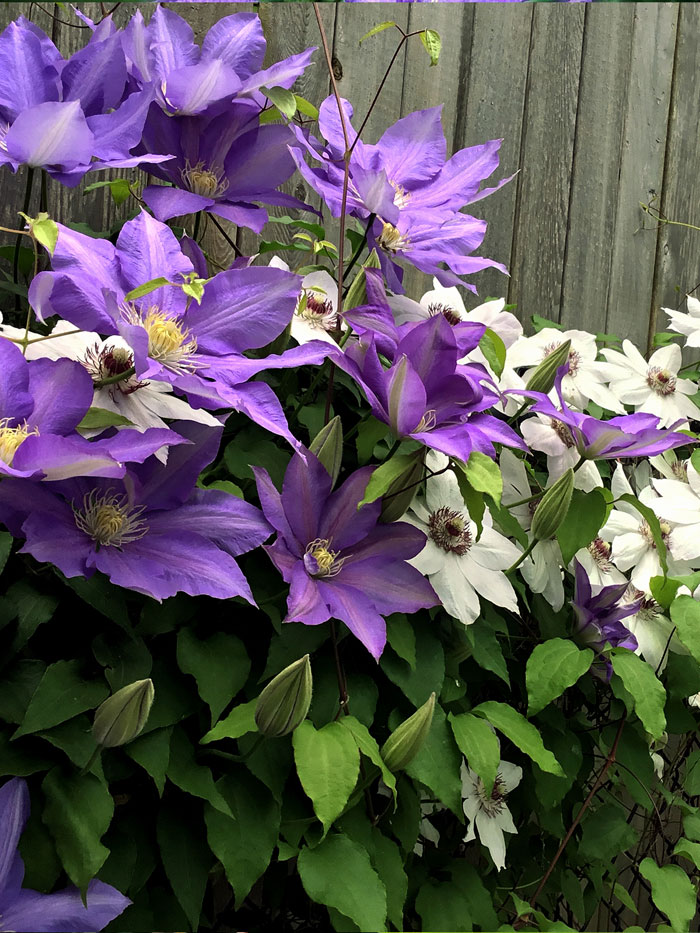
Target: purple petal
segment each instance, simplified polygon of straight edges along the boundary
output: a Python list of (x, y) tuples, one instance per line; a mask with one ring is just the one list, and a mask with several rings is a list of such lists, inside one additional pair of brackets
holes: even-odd
[[(7, 891), (7, 885), (15, 860), (20, 836), (29, 815), (29, 794), (26, 782), (18, 778), (14, 778), (4, 784), (0, 790), (0, 900), (7, 894), (13, 894), (13, 891)], [(6, 919), (3, 915), (3, 926)]]
[(395, 522), (387, 525), (378, 525), (362, 540), (349, 551), (342, 572), (348, 568), (356, 562), (383, 561), (385, 565), (389, 554), (392, 561), (408, 560), (421, 552), (425, 545), (426, 537), (419, 529), (405, 522)]
[(169, 112), (179, 116), (194, 115), (202, 112), (211, 104), (224, 98), (232, 98), (240, 88), (241, 81), (232, 69), (220, 60), (210, 60), (197, 63), (171, 72), (161, 85), (161, 92)]
[(28, 364), (18, 346), (3, 337), (0, 341), (0, 419), (10, 418), (19, 421), (26, 419), (34, 406), (34, 401), (29, 390), (29, 369)]
[(380, 657), (386, 643), (386, 624), (384, 618), (378, 613), (370, 600), (364, 594), (363, 590), (355, 587), (345, 586), (337, 580), (319, 580), (317, 583), (319, 591), (334, 617), (345, 623), (350, 630), (365, 646), (376, 660)]
[(321, 598), (316, 581), (308, 575), (302, 561), (296, 563), (291, 573), (290, 588), (287, 603), (287, 614), (284, 622), (291, 622), (296, 621), (311, 625), (321, 624), (329, 619), (330, 615), (329, 609)]
[(42, 475), (45, 480), (57, 481), (80, 476), (93, 476), (119, 478), (124, 476), (125, 468), (111, 453), (99, 447), (98, 442), (91, 442), (77, 435), (66, 437), (58, 435), (45, 434), (37, 436), (31, 436), (24, 440), (15, 454), (11, 468), (6, 468), (11, 475), (35, 476)]
[(73, 55), (61, 72), (64, 101), (79, 101), (85, 115), (101, 113), (116, 108), (121, 101), (127, 79), (126, 64), (119, 34), (114, 34), (103, 41), (93, 41)]
[[(258, 494), (263, 512), (266, 518), (277, 532), (284, 537), (290, 547), (298, 544), (289, 524), (285, 513), (280, 494), (274, 485), (267, 471), (261, 467), (251, 466), (256, 482)], [(301, 556), (303, 549), (296, 555)]]
[(222, 389), (221, 393), (232, 407), (248, 416), (253, 422), (266, 430), (287, 440), (292, 446), (297, 447), (299, 443), (292, 434), (287, 422), (285, 413), (277, 396), (270, 386), (263, 382), (253, 382), (243, 385), (238, 385), (227, 390)]
[(95, 546), (93, 541), (76, 526), (71, 507), (54, 496), (50, 511), (44, 506), (41, 512), (31, 513), (22, 525), (22, 534), (27, 539), (20, 553), (30, 553), (38, 562), (54, 563), (66, 577), (91, 576), (87, 570), (87, 561)]
[(275, 63), (268, 68), (251, 74), (243, 83), (240, 93), (245, 93), (264, 86), (274, 86), (290, 88), (311, 62), (311, 57), (317, 48), (313, 47)]
[[(88, 117), (87, 124), (94, 136), (94, 154), (97, 159), (111, 162), (122, 159), (140, 142), (146, 118), (153, 99), (153, 92), (150, 87), (140, 92), (131, 94), (126, 100), (111, 113), (102, 113)], [(146, 156), (140, 156), (138, 162), (143, 161)]]
[(413, 433), (426, 412), (427, 404), (425, 388), (420, 378), (414, 370), (406, 356), (402, 356), (387, 374), (386, 403), (390, 426), (397, 437), (403, 437)]
[(199, 50), (194, 41), (192, 28), (183, 18), (158, 4), (148, 26), (150, 45), (154, 60), (154, 70), (161, 79), (166, 78), (171, 71), (197, 62), (199, 58)]
[(159, 221), (165, 221), (177, 216), (198, 212), (215, 204), (215, 200), (177, 188), (161, 186), (148, 186), (143, 191), (141, 196), (145, 202), (151, 209)]
[(370, 600), (378, 611), (384, 615), (399, 612), (413, 613), (421, 609), (434, 607), (440, 602), (428, 580), (415, 568), (408, 564), (397, 561), (386, 564), (364, 561), (343, 567), (341, 578), (343, 584), (357, 588)]
[(307, 453), (303, 456), (296, 452), (292, 457), (284, 478), (281, 500), (292, 532), (303, 548), (318, 537), (318, 530), (325, 502), (331, 490), (331, 477), (314, 455)]
[(18, 933), (79, 933), (86, 930), (100, 931), (124, 911), (131, 901), (114, 888), (98, 880), (92, 880), (87, 888), (87, 908), (83, 904), (78, 888), (71, 888), (49, 895), (27, 890), (22, 891), (18, 897), (9, 907), (3, 909), (3, 923)]
[[(11, 122), (20, 112), (47, 101), (57, 101), (59, 97), (59, 86), (58, 71), (51, 59), (47, 57), (44, 45), (22, 16), (18, 21), (10, 23), (0, 36), (0, 105)], [(49, 39), (44, 35), (44, 40), (51, 45), (58, 54)]]
[(369, 480), (373, 472), (373, 467), (366, 467), (356, 471), (347, 478), (341, 487), (331, 494), (326, 504), (318, 532), (318, 537), (329, 540), (333, 551), (348, 548), (365, 538), (376, 525), (381, 511), (381, 500), (364, 505), (359, 511), (357, 506), (362, 499)]
[[(9, 155), (17, 161), (35, 167), (59, 166), (63, 168), (88, 167), (92, 155), (94, 140), (78, 101), (41, 103), (21, 112), (7, 133), (4, 141)], [(75, 184), (80, 180), (76, 177)]]
[(263, 63), (266, 44), (259, 16), (254, 13), (237, 13), (220, 19), (210, 28), (202, 44), (202, 59), (220, 59), (233, 69), (240, 78), (244, 79), (260, 69)]
[(395, 183), (412, 190), (415, 185), (434, 176), (444, 166), (446, 151), (446, 144), (441, 122), (442, 106), (414, 112), (399, 120), (386, 130), (375, 147), (381, 152), (383, 164), (388, 177)]
[(151, 67), (153, 56), (150, 50), (150, 33), (145, 24), (141, 11), (137, 9), (122, 34), (122, 43), (129, 65), (129, 72), (135, 76), (139, 81), (145, 84), (152, 80)]
[(348, 100), (341, 98), (340, 102), (344, 117), (344, 122), (341, 118), (336, 99), (332, 94), (320, 104), (318, 124), (320, 132), (330, 145), (331, 149), (338, 153), (343, 153), (345, 149), (345, 134), (343, 128), (344, 123), (350, 144), (354, 143), (356, 132), (352, 126), (353, 108)]
[(34, 405), (31, 416), (31, 425), (37, 427), (40, 433), (64, 435), (74, 430), (91, 405), (94, 393), (93, 382), (87, 371), (81, 364), (68, 359), (51, 360), (41, 359), (29, 363), (29, 377), (30, 389), (34, 398)]

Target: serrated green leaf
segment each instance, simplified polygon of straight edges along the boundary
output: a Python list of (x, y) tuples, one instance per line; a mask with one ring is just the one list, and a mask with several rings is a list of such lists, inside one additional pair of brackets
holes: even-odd
[(539, 732), (527, 719), (509, 705), (496, 701), (487, 701), (472, 709), (473, 713), (484, 717), (499, 731), (503, 734), (535, 762), (544, 771), (560, 776), (564, 775), (561, 767), (554, 756), (544, 745)]
[(692, 596), (683, 594), (679, 596), (671, 603), (670, 610), (671, 620), (676, 627), (676, 633), (680, 641), (688, 650), (696, 662), (700, 665), (700, 604)]
[(639, 869), (642, 876), (652, 885), (652, 901), (658, 909), (668, 916), (674, 931), (688, 931), (690, 922), (694, 918), (697, 907), (697, 896), (694, 888), (686, 873), (679, 866), (673, 865), (658, 866), (651, 858), (644, 858), (640, 864)]
[(457, 745), (467, 760), (468, 766), (481, 778), (486, 794), (491, 795), (500, 762), (500, 744), (498, 738), (485, 720), (469, 713), (455, 715), (451, 714), (448, 717)]
[(394, 21), (385, 21), (375, 26), (361, 37), (358, 44), (360, 44), (367, 39), (372, 37), (387, 29), (397, 25)]
[(593, 652), (590, 648), (580, 649), (572, 642), (558, 637), (536, 646), (526, 663), (526, 684), (528, 696), (528, 716), (535, 715), (551, 702), (559, 697), (589, 669), (593, 658)]
[(597, 488), (587, 492), (574, 489), (570, 505), (566, 515), (556, 532), (556, 536), (560, 546), (564, 566), (567, 566), (575, 554), (580, 548), (585, 547), (594, 540), (606, 519), (607, 513), (607, 504), (601, 492)]
[(13, 739), (57, 725), (87, 710), (94, 709), (107, 697), (109, 691), (105, 683), (84, 681), (80, 675), (80, 661), (58, 661), (47, 668), (32, 697), (21, 725), (13, 735)]
[(625, 688), (632, 697), (635, 711), (647, 732), (655, 739), (660, 738), (666, 729), (666, 721), (664, 710), (666, 699), (666, 691), (649, 664), (627, 649), (618, 648), (611, 651), (611, 659), (614, 672), (620, 677)]
[(387, 901), (385, 888), (379, 876), (371, 864), (370, 858), (364, 847), (343, 834), (334, 834), (328, 836), (314, 848), (304, 847), (299, 854), (297, 866), (302, 885), (312, 901), (334, 908), (357, 924), (360, 930), (379, 931), (386, 929)]
[(64, 771), (60, 768), (54, 768), (47, 775), (42, 784), (45, 801), (43, 819), (52, 836), (63, 867), (71, 880), (84, 894), (90, 881), (98, 872), (109, 854), (109, 850), (99, 842), (110, 825), (114, 809), (114, 802), (107, 785), (92, 773), (82, 774)]
[(200, 744), (206, 744), (226, 738), (236, 739), (248, 733), (257, 731), (257, 727), (254, 719), (257, 702), (257, 698), (245, 703), (233, 708), (226, 718), (220, 721), (200, 739)]
[(294, 116), (296, 112), (297, 106), (295, 95), (290, 91), (284, 88), (276, 86), (270, 87), (261, 86), (261, 91), (287, 119), (291, 120)]
[(210, 708), (212, 725), (224, 709), (233, 699), (246, 682), (250, 669), (250, 658), (242, 641), (232, 634), (221, 632), (217, 632), (203, 640), (198, 639), (188, 626), (179, 631), (177, 641), (177, 661), (181, 670), (195, 678), (199, 695)]
[(435, 30), (429, 29), (425, 29), (420, 34), (420, 38), (422, 43), (429, 55), (430, 59), (430, 65), (433, 66), (437, 65), (441, 49), (441, 39), (439, 35)]
[(323, 825), (326, 832), (337, 817), (342, 813), (357, 782), (360, 758), (359, 751), (353, 735), (338, 722), (331, 722), (317, 730), (309, 720), (304, 720), (293, 733), (294, 756), (298, 776), (305, 792), (312, 802), (316, 815)]

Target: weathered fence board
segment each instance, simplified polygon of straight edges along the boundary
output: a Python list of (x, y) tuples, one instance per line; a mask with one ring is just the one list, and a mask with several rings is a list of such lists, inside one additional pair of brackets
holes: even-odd
[[(700, 225), (700, 141), (697, 130), (700, 107), (700, 12), (696, 5), (641, 4), (492, 6), (487, 4), (417, 6), (324, 4), (320, 7), (341, 94), (354, 102), (356, 127), (362, 121), (400, 36), (391, 28), (359, 45), (360, 38), (375, 24), (392, 19), (404, 29), (436, 28), (444, 42), (439, 66), (431, 68), (418, 39), (412, 39), (400, 53), (362, 137), (374, 142), (385, 127), (410, 111), (442, 104), (448, 152), (495, 137), (503, 138), (499, 176), (518, 172), (512, 183), (473, 209), (490, 223), (483, 252), (509, 266), (510, 279), (491, 269), (474, 278), (482, 296), (505, 294), (525, 319), (534, 312), (552, 316), (566, 325), (620, 333), (643, 343), (661, 305), (679, 306), (685, 292), (700, 282), (700, 233), (685, 227), (655, 224), (638, 206), (654, 197), (666, 218)], [(320, 43), (312, 5), (273, 3), (258, 7), (268, 38), (268, 62)], [(95, 228), (107, 229), (126, 213), (128, 206), (116, 208), (105, 189), (89, 193), (49, 185), (49, 209), (56, 218), (84, 218)], [(70, 9), (33, 5), (32, 16), (67, 54), (83, 43), (86, 32), (50, 18), (54, 9), (62, 21), (71, 18)], [(189, 20), (199, 37), (219, 17), (252, 7), (233, 3), (180, 3), (172, 7)], [(0, 172), (0, 210), (3, 223), (12, 225), (23, 198), (24, 173)], [(330, 84), (320, 47), (314, 65), (298, 83), (299, 93), (318, 104), (330, 92)], [(205, 239), (217, 261), (225, 264), (233, 253), (210, 224)], [(31, 8), (30, 3), (4, 3), (0, 9), (0, 27)], [(430, 280), (418, 272), (406, 274), (409, 291), (418, 297)], [(295, 178), (286, 188), (319, 207), (318, 198)], [(255, 241), (247, 232), (230, 230), (243, 250), (251, 251)], [(288, 242), (291, 232), (281, 225), (269, 226), (269, 238)], [(134, 4), (125, 4), (115, 14), (120, 24), (134, 11)], [(100, 16), (100, 4), (83, 4), (87, 13)]]

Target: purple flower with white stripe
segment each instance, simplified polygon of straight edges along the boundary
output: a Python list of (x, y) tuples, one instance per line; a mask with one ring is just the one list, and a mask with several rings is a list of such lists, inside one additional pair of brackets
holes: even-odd
[(262, 508), (266, 518), (277, 532), (277, 540), (265, 548), (290, 588), (286, 621), (299, 621), (313, 626), (333, 618), (343, 621), (376, 659), (380, 657), (386, 642), (385, 616), (395, 612), (413, 612), (436, 605), (439, 601), (426, 579), (406, 562), (421, 551), (425, 543), (425, 535), (407, 523), (378, 524), (381, 500), (358, 507), (372, 472), (372, 467), (357, 470), (333, 493), (330, 475), (311, 453), (294, 454), (287, 470), (280, 495), (265, 469), (254, 468)]
[[(355, 143), (350, 162), (346, 212), (365, 222), (371, 214), (377, 215), (368, 234), (368, 246), (376, 247), (391, 291), (400, 292), (403, 272), (397, 261), (406, 262), (427, 273), (433, 274), (444, 285), (463, 285), (473, 291), (475, 287), (463, 281), (462, 276), (493, 266), (505, 272), (505, 267), (493, 260), (469, 255), (481, 245), (487, 228), (485, 222), (460, 212), (462, 208), (494, 192), (510, 179), (505, 179), (493, 188), (481, 188), (482, 183), (498, 166), (499, 139), (461, 150), (447, 160), (445, 139), (441, 124), (441, 107), (411, 113), (398, 121), (385, 132), (377, 144)], [(342, 204), (345, 144), (342, 124), (335, 99), (329, 96), (322, 104), (319, 113), (319, 129), (326, 142), (325, 146), (299, 128), (294, 128), (300, 146), (292, 149), (299, 172), (324, 200), (334, 216), (339, 216)], [(349, 102), (342, 100), (350, 146), (354, 143), (356, 133), (351, 124), (353, 111)], [(305, 152), (322, 165), (308, 165), (304, 158)]]
[(226, 492), (194, 488), (201, 470), (216, 457), (222, 430), (189, 423), (178, 424), (178, 431), (193, 442), (171, 450), (166, 467), (154, 459), (130, 469), (123, 480), (79, 479), (30, 486), (25, 480), (9, 479), (0, 483), (0, 517), (14, 536), (26, 539), (21, 552), (33, 555), (38, 561), (53, 563), (68, 577), (90, 577), (98, 570), (110, 577), (114, 584), (161, 600), (181, 592), (223, 599), (240, 596), (255, 604), (249, 586), (234, 558), (260, 545), (270, 535), (270, 528), (259, 509)]
[(24, 864), (18, 850), (19, 840), (30, 813), (30, 800), (26, 781), (14, 777), (0, 788), (0, 921), (3, 930), (12, 930), (18, 933), (48, 933), (91, 930), (101, 931), (130, 905), (131, 901), (115, 888), (96, 879), (91, 881), (87, 888), (85, 905), (78, 888), (70, 887), (52, 894), (44, 894), (21, 887), (24, 877)]

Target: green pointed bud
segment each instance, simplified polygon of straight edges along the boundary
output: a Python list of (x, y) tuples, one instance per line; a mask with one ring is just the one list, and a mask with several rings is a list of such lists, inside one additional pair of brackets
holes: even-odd
[(155, 695), (154, 687), (150, 678), (134, 682), (120, 689), (101, 704), (96, 710), (92, 730), (93, 737), (98, 744), (104, 747), (115, 747), (123, 745), (135, 739), (145, 727)]
[(535, 368), (526, 385), (526, 390), (548, 393), (554, 386), (558, 369), (568, 361), (571, 346), (571, 342), (569, 338), (554, 350)]
[(393, 772), (405, 769), (419, 752), (425, 741), (431, 728), (436, 698), (434, 691), (426, 702), (411, 716), (403, 722), (393, 731), (380, 750), (383, 759), (388, 769)]
[(343, 302), (343, 306), (346, 311), (366, 304), (367, 300), (365, 268), (380, 268), (380, 263), (376, 250), (373, 249), (368, 258), (363, 264), (349, 288)]
[(574, 470), (570, 468), (545, 492), (534, 513), (531, 526), (531, 530), (535, 541), (542, 541), (552, 537), (567, 515), (571, 502), (574, 485)]
[(308, 653), (275, 676), (263, 690), (258, 699), (255, 711), (255, 721), (259, 731), (268, 738), (281, 737), (295, 730), (306, 717), (311, 703), (312, 695), (312, 675), (309, 656)]
[(402, 472), (390, 485), (382, 498), (382, 507), (380, 515), (380, 522), (387, 523), (397, 521), (403, 516), (413, 500), (418, 490), (424, 475), (424, 460), (425, 450), (421, 448), (415, 454), (411, 461)]
[(336, 415), (321, 430), (312, 441), (308, 449), (317, 457), (331, 477), (333, 486), (336, 481), (341, 467), (343, 444), (343, 434), (340, 416)]

